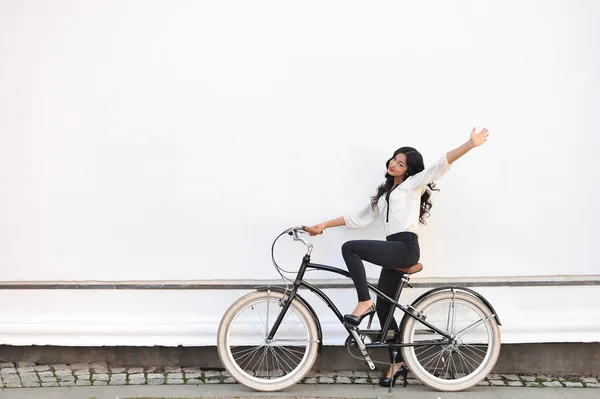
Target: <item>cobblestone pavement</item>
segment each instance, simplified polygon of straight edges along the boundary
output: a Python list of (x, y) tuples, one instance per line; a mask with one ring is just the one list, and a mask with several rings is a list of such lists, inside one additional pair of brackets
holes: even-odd
[[(4, 388), (62, 387), (84, 386), (169, 385), (236, 384), (226, 371), (208, 370), (191, 367), (184, 368), (176, 367), (126, 367), (112, 366), (105, 363), (56, 364), (42, 365), (31, 363), (0, 363), (0, 375)], [(538, 375), (496, 374), (491, 374), (477, 385), (483, 386), (514, 387), (592, 388), (600, 388), (600, 378), (591, 376), (560, 376)], [(311, 371), (302, 382), (306, 384), (376, 384), (381, 375), (379, 372), (353, 371), (339, 371), (322, 373)], [(409, 374), (408, 385), (422, 385), (419, 381)]]

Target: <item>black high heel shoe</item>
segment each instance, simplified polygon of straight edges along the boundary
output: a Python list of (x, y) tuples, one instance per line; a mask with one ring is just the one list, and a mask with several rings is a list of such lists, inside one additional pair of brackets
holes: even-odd
[(404, 365), (402, 365), (391, 378), (384, 378), (380, 379), (379, 384), (380, 386), (385, 387), (391, 387), (395, 385), (397, 378), (401, 375), (403, 375), (403, 386), (406, 387), (407, 385), (407, 380), (408, 368)]
[(351, 314), (345, 314), (344, 317), (344, 321), (349, 324), (354, 326), (358, 326), (366, 316), (370, 316), (372, 318), (376, 311), (376, 307), (374, 303), (366, 311), (360, 315), (356, 316), (355, 316)]

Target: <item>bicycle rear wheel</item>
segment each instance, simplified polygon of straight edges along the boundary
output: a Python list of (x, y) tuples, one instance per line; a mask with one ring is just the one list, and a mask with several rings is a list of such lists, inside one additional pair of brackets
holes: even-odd
[[(432, 388), (443, 391), (460, 391), (474, 386), (491, 372), (498, 358), (501, 344), (500, 330), (496, 320), (489, 308), (475, 296), (455, 291), (445, 291), (435, 293), (425, 298), (415, 305), (413, 314), (420, 314), (429, 323), (453, 336), (456, 341), (442, 345), (425, 345), (402, 348), (402, 353), (409, 369), (422, 383)], [(416, 343), (420, 341), (444, 340), (444, 337), (412, 317), (405, 314), (401, 327), (402, 343)]]
[(312, 367), (317, 357), (318, 343), (317, 325), (310, 311), (296, 298), (292, 301), (272, 341), (267, 341), (267, 336), (289, 296), (273, 291), (258, 291), (246, 295), (237, 300), (224, 314), (218, 330), (217, 343), (219, 356), (224, 366), (235, 380), (252, 389), (260, 391), (276, 391), (284, 389), (300, 381)]

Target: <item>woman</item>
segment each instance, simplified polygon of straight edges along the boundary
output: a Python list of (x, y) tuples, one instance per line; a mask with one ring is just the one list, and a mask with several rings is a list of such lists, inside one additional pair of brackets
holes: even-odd
[[(386, 181), (378, 187), (377, 192), (368, 205), (356, 213), (344, 216), (313, 226), (307, 230), (313, 235), (322, 234), (325, 229), (345, 225), (351, 228), (364, 227), (381, 216), (387, 241), (365, 240), (347, 241), (342, 247), (342, 254), (357, 291), (358, 303), (352, 313), (344, 315), (344, 319), (348, 324), (359, 325), (363, 318), (377, 311), (380, 325), (385, 324), (391, 305), (388, 301), (378, 299), (376, 308), (370, 297), (363, 260), (383, 267), (377, 287), (388, 296), (393, 298), (402, 274), (393, 269), (409, 267), (419, 262), (420, 254), (418, 236), (418, 228), (419, 222), (424, 224), (432, 204), (430, 200), (431, 192), (435, 186), (433, 182), (443, 176), (455, 161), (472, 149), (481, 145), (487, 140), (488, 132), (485, 128), (478, 133), (474, 127), (467, 142), (439, 158), (433, 165), (425, 168), (421, 154), (412, 147), (403, 147), (395, 151), (392, 158), (386, 162), (387, 171), (385, 175)], [(380, 385), (389, 386), (394, 384), (399, 375), (407, 373), (399, 351), (395, 362), (397, 369), (393, 371), (391, 364), (386, 377), (380, 381)], [(397, 332), (397, 322), (393, 319), (390, 328)]]

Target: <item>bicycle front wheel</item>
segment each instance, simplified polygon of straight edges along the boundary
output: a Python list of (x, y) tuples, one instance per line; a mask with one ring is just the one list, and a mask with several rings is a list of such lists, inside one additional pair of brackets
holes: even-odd
[(276, 391), (284, 389), (297, 383), (310, 371), (317, 357), (318, 343), (318, 333), (316, 322), (310, 311), (296, 298), (292, 301), (273, 339), (268, 341), (267, 336), (281, 311), (288, 296), (276, 291), (257, 291), (241, 297), (227, 310), (222, 319), (218, 331), (217, 346), (220, 359), (226, 369), (236, 381), (252, 389), (260, 391)]
[(470, 388), (487, 376), (494, 366), (498, 358), (501, 344), (500, 330), (496, 320), (489, 308), (475, 296), (455, 291), (444, 291), (430, 295), (415, 305), (413, 314), (418, 314), (433, 326), (451, 335), (455, 339), (452, 343), (433, 345), (427, 343), (432, 341), (443, 342), (444, 337), (412, 317), (405, 314), (401, 327), (402, 343), (423, 343), (422, 346), (402, 347), (402, 353), (409, 369), (422, 383), (432, 388), (443, 391), (458, 391)]

